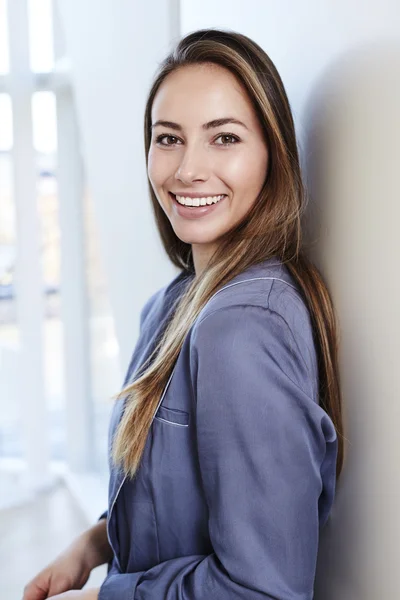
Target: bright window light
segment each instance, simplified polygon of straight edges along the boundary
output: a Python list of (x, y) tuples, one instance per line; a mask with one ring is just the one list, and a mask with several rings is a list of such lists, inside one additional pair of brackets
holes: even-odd
[(28, 0), (29, 31), (30, 41), (30, 65), (33, 72), (47, 72), (52, 70), (54, 66), (53, 27), (52, 0)]
[[(0, 75), (7, 74), (9, 71), (9, 61), (8, 38), (7, 13), (6, 0), (0, 0)], [(1, 131), (0, 134), (1, 137)]]
[(56, 104), (54, 92), (35, 92), (32, 97), (33, 142), (34, 147), (38, 152), (47, 153), (55, 153), (57, 146)]
[(12, 106), (11, 99), (9, 95), (1, 92), (0, 97), (0, 151), (8, 151), (12, 149), (13, 143), (12, 113)]

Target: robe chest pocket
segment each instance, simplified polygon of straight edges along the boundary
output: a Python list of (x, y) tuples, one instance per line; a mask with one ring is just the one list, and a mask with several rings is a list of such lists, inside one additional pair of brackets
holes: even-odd
[(167, 425), (179, 427), (188, 427), (189, 423), (189, 413), (185, 411), (177, 409), (174, 409), (161, 405), (158, 410), (155, 416), (156, 420)]

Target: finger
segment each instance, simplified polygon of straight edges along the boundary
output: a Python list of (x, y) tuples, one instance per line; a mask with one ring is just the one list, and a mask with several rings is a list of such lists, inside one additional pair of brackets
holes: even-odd
[(62, 575), (56, 576), (58, 577), (53, 577), (50, 581), (48, 592), (48, 596), (49, 600), (53, 596), (55, 596), (64, 592), (71, 590), (71, 582), (68, 577)]
[(32, 581), (25, 586), (23, 593), (23, 600), (46, 600), (47, 596), (48, 589), (46, 589), (36, 582)]

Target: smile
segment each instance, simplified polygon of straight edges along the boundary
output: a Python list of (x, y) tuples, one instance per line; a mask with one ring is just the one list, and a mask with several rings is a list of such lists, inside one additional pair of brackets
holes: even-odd
[(183, 206), (192, 207), (204, 206), (208, 205), (215, 204), (222, 200), (226, 195), (224, 194), (214, 196), (202, 197), (196, 197), (194, 198), (176, 195), (171, 194), (177, 202)]
[(173, 201), (174, 209), (177, 215), (185, 219), (194, 219), (206, 217), (215, 211), (219, 211), (220, 207), (225, 204), (226, 194), (217, 195), (215, 196), (190, 198), (182, 196), (177, 196), (171, 192), (168, 192)]

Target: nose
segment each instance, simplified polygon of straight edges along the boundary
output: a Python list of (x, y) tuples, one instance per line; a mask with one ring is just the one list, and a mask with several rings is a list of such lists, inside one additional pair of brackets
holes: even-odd
[(187, 146), (182, 154), (178, 169), (175, 174), (175, 178), (183, 183), (188, 185), (194, 181), (198, 180), (203, 181), (207, 180), (209, 177), (209, 167), (208, 158), (204, 149), (200, 148), (200, 145), (194, 146), (191, 147)]

